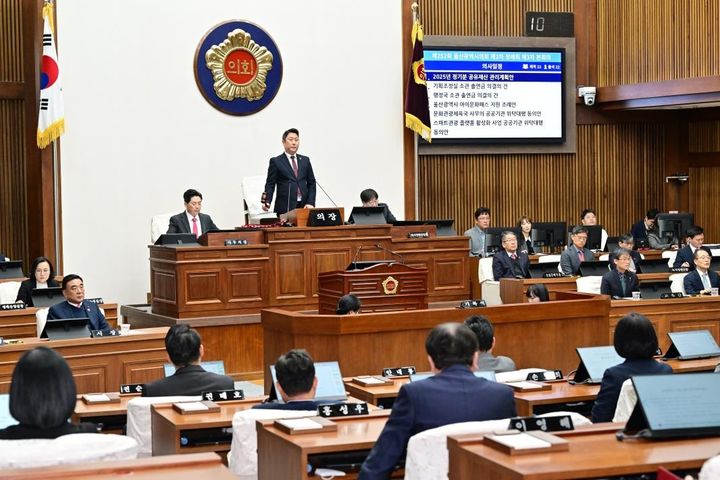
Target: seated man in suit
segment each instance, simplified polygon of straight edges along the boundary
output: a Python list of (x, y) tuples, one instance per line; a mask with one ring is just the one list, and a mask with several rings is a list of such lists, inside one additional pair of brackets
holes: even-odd
[(176, 366), (175, 374), (145, 385), (144, 396), (152, 397), (165, 396), (196, 396), (204, 392), (234, 389), (234, 380), (228, 376), (205, 371), (200, 364), (204, 353), (204, 348), (201, 342), (201, 338), (197, 331), (191, 328), (186, 324), (176, 324), (171, 327), (165, 336), (165, 347), (171, 362)]
[(711, 256), (705, 249), (697, 248), (694, 253), (694, 261), (695, 269), (687, 274), (683, 281), (685, 292), (689, 295), (710, 294), (712, 288), (720, 288), (720, 276), (710, 268), (711, 264)]
[(503, 249), (494, 255), (492, 264), (494, 280), (498, 281), (501, 278), (530, 278), (529, 267), (530, 262), (527, 253), (518, 251), (517, 246), (517, 239), (515, 233), (508, 231), (504, 231), (501, 237)]
[(587, 242), (588, 234), (587, 230), (582, 226), (574, 226), (571, 232), (571, 240), (572, 244), (565, 250), (561, 254), (560, 264), (562, 273), (566, 275), (577, 275), (582, 262), (589, 261), (594, 261), (593, 253), (589, 249), (585, 248), (585, 243)]
[(490, 227), (490, 209), (486, 207), (480, 207), (475, 211), (474, 216), (476, 226), (464, 232), (464, 236), (470, 237), (470, 256), (487, 257), (486, 244), (486, 229)]
[(655, 219), (659, 213), (657, 209), (651, 208), (646, 213), (645, 217), (641, 220), (640, 220), (631, 227), (631, 234), (633, 238), (639, 241), (643, 240), (647, 246), (648, 244), (647, 240), (648, 238), (648, 234), (654, 232), (655, 226)]
[[(641, 262), (642, 258), (639, 252), (633, 250), (634, 244), (634, 237), (630, 234), (622, 234), (618, 240), (618, 247), (629, 251), (631, 260), (628, 270), (635, 273), (638, 273), (638, 266)], [(609, 254), (608, 260), (610, 265), (614, 265), (614, 256), (617, 251), (617, 249)]]
[(454, 423), (510, 418), (517, 414), (512, 390), (507, 386), (474, 376), (472, 371), (477, 362), (478, 354), (478, 343), (475, 335), (467, 326), (457, 323), (446, 323), (435, 327), (428, 335), (425, 345), (431, 370), (436, 374), (426, 380), (402, 385), (387, 423), (361, 469), (359, 479), (374, 479), (387, 478), (403, 456), (409, 439), (412, 435), (430, 429)]
[(513, 360), (506, 356), (494, 356), (492, 352), (496, 343), (493, 326), (488, 319), (483, 316), (473, 315), (465, 320), (464, 324), (470, 328), (476, 336), (478, 342), (479, 352), (477, 365), (477, 369), (481, 371), (507, 372), (517, 370)]
[(89, 318), (88, 328), (92, 330), (100, 330), (105, 332), (111, 329), (97, 304), (89, 301), (85, 301), (85, 293), (83, 280), (78, 274), (68, 274), (63, 279), (61, 285), (66, 301), (53, 305), (48, 312), (47, 319)]
[(275, 366), (277, 381), (274, 386), (278, 395), (282, 398), (285, 403), (273, 402), (267, 402), (253, 406), (253, 408), (260, 409), (301, 410), (317, 410), (318, 404), (314, 399), (316, 395), (318, 380), (315, 374), (314, 363), (308, 352), (302, 349), (296, 349), (288, 352), (277, 359)]
[(282, 137), (283, 153), (270, 159), (264, 191), (262, 195), (263, 210), (268, 211), (277, 187), (277, 194), (274, 211), (278, 214), (284, 214), (297, 208), (313, 208), (316, 200), (316, 181), (309, 157), (297, 154), (299, 146), (299, 131), (293, 127), (283, 133)]
[(673, 264), (673, 267), (687, 267), (691, 270), (695, 269), (694, 256), (695, 250), (703, 249), (712, 257), (711, 251), (707, 248), (703, 247), (704, 239), (704, 230), (699, 226), (693, 226), (686, 231), (687, 245), (679, 250), (678, 251)]
[(387, 223), (390, 224), (394, 223), (396, 219), (389, 209), (388, 205), (384, 203), (378, 203), (378, 194), (374, 189), (370, 188), (362, 191), (360, 195), (361, 201), (363, 207), (383, 207), (383, 214)]
[(639, 283), (637, 275), (629, 269), (631, 261), (631, 251), (625, 248), (618, 248), (613, 253), (613, 263), (616, 267), (603, 275), (601, 283), (601, 294), (609, 295), (614, 298), (627, 298), (632, 296), (632, 291), (639, 291)]
[[(580, 217), (582, 226), (596, 226), (598, 225), (596, 212), (590, 208), (585, 208), (581, 213)], [(608, 236), (606, 231), (603, 227), (601, 237), (600, 251), (604, 250), (607, 240)]]
[(209, 215), (204, 214), (200, 212), (202, 204), (202, 194), (198, 191), (194, 189), (189, 189), (183, 193), (184, 202), (186, 210), (179, 214), (175, 215), (170, 218), (169, 225), (167, 233), (191, 233), (198, 237), (207, 231), (218, 230), (218, 228), (214, 223)]

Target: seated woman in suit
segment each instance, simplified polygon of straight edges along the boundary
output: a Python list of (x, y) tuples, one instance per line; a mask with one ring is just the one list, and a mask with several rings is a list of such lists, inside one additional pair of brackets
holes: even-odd
[(89, 423), (72, 424), (69, 420), (76, 406), (76, 386), (70, 368), (64, 359), (55, 351), (46, 347), (39, 347), (22, 354), (13, 372), (9, 396), (9, 413), (20, 423), (0, 430), (0, 439), (51, 439), (74, 433), (97, 433), (97, 425)]
[(361, 300), (351, 293), (340, 298), (337, 305), (336, 314), (341, 315), (350, 315), (359, 314), (361, 307)]
[(520, 236), (518, 239), (518, 250), (522, 252), (523, 251), (530, 255), (535, 253), (534, 249), (531, 235), (532, 227), (532, 223), (530, 219), (526, 216), (522, 216), (517, 223), (517, 227), (519, 228)]
[(614, 298), (623, 298), (632, 297), (632, 291), (639, 291), (639, 283), (637, 275), (629, 269), (631, 262), (631, 255), (630, 251), (624, 248), (618, 248), (613, 253), (613, 263), (616, 265), (614, 269), (604, 274), (602, 278), (600, 292), (604, 295), (609, 295)]
[(669, 365), (658, 362), (652, 357), (657, 353), (658, 345), (656, 333), (652, 323), (643, 315), (636, 313), (631, 313), (619, 320), (614, 333), (614, 347), (619, 356), (625, 358), (625, 362), (607, 369), (604, 374), (599, 392), (591, 413), (593, 423), (612, 421), (622, 385), (626, 380), (636, 375), (668, 374), (672, 373), (672, 369)]
[(536, 303), (549, 301), (549, 294), (547, 289), (545, 285), (541, 283), (531, 285), (527, 290), (526, 294), (529, 303)]
[(37, 257), (32, 263), (30, 271), (30, 278), (21, 283), (16, 300), (16, 302), (22, 302), (29, 306), (34, 307), (31, 294), (33, 289), (38, 288), (59, 287), (58, 282), (54, 280), (55, 272), (52, 263), (45, 257)]

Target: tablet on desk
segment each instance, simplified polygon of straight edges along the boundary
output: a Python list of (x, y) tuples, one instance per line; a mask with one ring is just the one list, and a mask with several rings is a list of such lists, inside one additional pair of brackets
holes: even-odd
[(10, 414), (9, 403), (9, 394), (0, 394), (0, 429), (3, 429), (9, 426), (14, 425), (18, 423), (16, 419)]
[(41, 334), (41, 338), (48, 338), (52, 340), (84, 338), (90, 338), (89, 322), (89, 318), (86, 317), (82, 318), (48, 319)]
[[(225, 375), (225, 369), (223, 361), (208, 361), (204, 362), (201, 362), (200, 366), (206, 371), (220, 375)], [(171, 363), (166, 363), (163, 365), (164, 369), (164, 373), (166, 377), (173, 375), (176, 371), (176, 367)]]
[(33, 306), (37, 308), (48, 308), (65, 300), (61, 287), (50, 287), (46, 288), (34, 288), (31, 292), (31, 297), (33, 302)]
[(580, 363), (577, 369), (574, 379), (574, 383), (580, 383), (597, 384), (601, 383), (605, 372), (609, 368), (621, 363), (625, 360), (618, 355), (613, 346), (601, 346), (597, 347), (580, 347), (575, 350), (580, 358)]
[(677, 358), (680, 360), (684, 360), (715, 357), (720, 356), (720, 348), (709, 330), (708, 329), (682, 332), (670, 332), (667, 334), (671, 341), (671, 345), (666, 353), (665, 358)]
[[(346, 401), (347, 397), (341, 372), (337, 361), (332, 361), (328, 362), (315, 362), (314, 364), (318, 383), (316, 392), (315, 401), (322, 401), (335, 402)], [(270, 399), (275, 400), (280, 403), (284, 403), (283, 399), (275, 390), (275, 386), (277, 379), (275, 365), (270, 365), (270, 371), (273, 382)]]

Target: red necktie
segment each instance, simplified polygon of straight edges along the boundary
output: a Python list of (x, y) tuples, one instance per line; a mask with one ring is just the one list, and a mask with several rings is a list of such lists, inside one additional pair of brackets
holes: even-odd
[[(291, 155), (290, 157), (292, 164), (293, 171), (297, 180), (298, 177), (298, 166), (296, 162), (295, 155)], [(301, 198), (302, 197), (302, 193), (298, 182), (297, 193), (297, 198)]]
[(197, 219), (198, 218), (194, 217), (192, 219), (192, 232), (197, 238), (199, 235), (197, 221)]
[(517, 256), (514, 252), (511, 256), (512, 260), (516, 260), (517, 258)]

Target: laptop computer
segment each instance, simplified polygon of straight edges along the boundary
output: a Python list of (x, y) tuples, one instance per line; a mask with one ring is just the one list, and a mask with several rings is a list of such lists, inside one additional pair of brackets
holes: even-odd
[(668, 259), (664, 258), (660, 258), (658, 259), (646, 259), (641, 262), (637, 267), (639, 271), (638, 273), (669, 273)]
[(48, 319), (41, 334), (41, 338), (48, 338), (52, 340), (83, 338), (90, 338), (91, 334), (89, 328), (89, 318), (84, 318), (49, 319)]
[(644, 281), (640, 282), (639, 287), (642, 299), (657, 299), (661, 298), (661, 295), (665, 293), (671, 293), (671, 283), (668, 279), (668, 281)]
[(65, 300), (61, 287), (50, 287), (41, 289), (36, 288), (32, 290), (31, 295), (34, 307), (39, 308), (48, 308)]
[[(422, 372), (409, 375), (410, 382), (414, 382), (424, 380), (435, 375), (431, 372)], [(474, 375), (479, 378), (484, 378), (491, 381), (496, 381), (496, 376), (494, 371), (474, 371)]]
[(637, 403), (622, 433), (631, 434), (639, 431), (641, 437), (656, 439), (679, 437), (716, 436), (720, 434), (720, 407), (718, 403), (720, 396), (720, 376), (716, 373), (695, 373), (637, 376), (631, 378), (637, 397)]
[[(346, 401), (347, 397), (341, 372), (337, 361), (330, 361), (328, 362), (314, 362), (315, 370), (318, 380), (318, 384), (314, 401), (322, 401), (335, 402)], [(282, 397), (276, 392), (275, 385), (277, 381), (275, 366), (271, 364), (270, 371), (273, 382), (273, 386), (270, 397), (272, 401), (276, 399), (278, 403), (284, 403)]]
[(609, 263), (608, 261), (586, 261), (580, 263), (579, 274), (584, 277), (589, 276), (602, 276), (610, 270)]
[(0, 261), (0, 279), (17, 278), (23, 278), (24, 276), (22, 269), (22, 261)]
[[(219, 375), (225, 375), (225, 369), (223, 361), (207, 361), (205, 362), (201, 362), (200, 366), (207, 372), (215, 373)], [(174, 374), (176, 370), (175, 365), (170, 363), (163, 364), (165, 378)]]
[(357, 225), (370, 225), (387, 224), (384, 214), (384, 207), (353, 207), (353, 208), (348, 221)]
[(3, 429), (9, 426), (17, 424), (19, 422), (10, 414), (9, 403), (9, 394), (0, 394), (0, 429)]
[(671, 341), (671, 345), (663, 358), (677, 358), (681, 360), (716, 357), (720, 355), (720, 348), (709, 330), (699, 330), (680, 332), (670, 332), (667, 334)]
[(198, 238), (192, 233), (187, 234), (183, 233), (167, 233), (162, 235), (155, 241), (155, 245), (172, 246), (199, 246)]
[(575, 349), (580, 359), (580, 363), (575, 373), (574, 382), (579, 383), (597, 384), (601, 383), (604, 374), (607, 369), (623, 362), (625, 360), (618, 355), (613, 346), (600, 346), (596, 347), (580, 347)]

